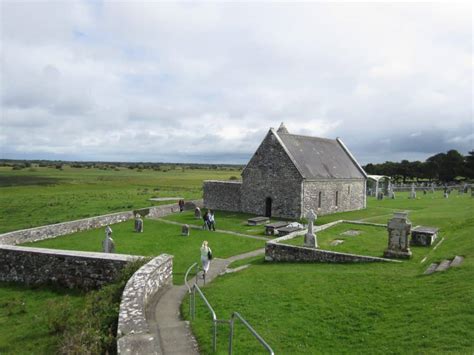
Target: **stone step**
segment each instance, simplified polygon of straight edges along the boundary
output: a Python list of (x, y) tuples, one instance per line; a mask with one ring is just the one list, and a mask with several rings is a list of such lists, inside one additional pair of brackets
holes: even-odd
[(455, 256), (450, 265), (450, 267), (457, 267), (461, 265), (464, 260), (464, 257), (460, 256)]
[(427, 269), (424, 273), (426, 275), (430, 275), (430, 274), (434, 273), (434, 272), (438, 266), (438, 263), (432, 263)]
[(437, 272), (439, 272), (444, 271), (448, 269), (451, 263), (451, 261), (446, 259), (442, 261), (441, 262), (435, 270)]

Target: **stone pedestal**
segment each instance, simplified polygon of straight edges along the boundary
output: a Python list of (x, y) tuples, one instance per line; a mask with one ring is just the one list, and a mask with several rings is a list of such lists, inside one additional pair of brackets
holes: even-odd
[(388, 234), (388, 247), (384, 253), (384, 257), (390, 258), (394, 258), (407, 259), (413, 256), (409, 247), (409, 237), (411, 229), (411, 223), (407, 217), (407, 213), (403, 212), (398, 212), (400, 213), (395, 213), (393, 218), (389, 221), (387, 226)]

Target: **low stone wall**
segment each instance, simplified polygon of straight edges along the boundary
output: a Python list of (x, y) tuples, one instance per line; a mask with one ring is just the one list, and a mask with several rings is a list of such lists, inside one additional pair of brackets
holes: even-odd
[[(0, 245), (14, 245), (37, 241), (75, 233), (81, 231), (103, 227), (133, 219), (135, 214), (139, 212), (142, 216), (157, 217), (162, 217), (174, 213), (179, 212), (178, 204), (172, 204), (148, 207), (132, 211), (121, 212), (72, 221), (60, 223), (5, 233), (0, 235)], [(202, 200), (187, 201), (184, 209), (193, 209), (197, 206), (202, 206)]]
[(203, 195), (204, 205), (206, 208), (226, 211), (234, 211), (238, 212), (241, 211), (241, 191), (242, 181), (220, 181), (210, 180), (208, 181), (204, 181), (203, 188)]
[(271, 241), (266, 243), (265, 252), (265, 261), (292, 262), (315, 262), (338, 263), (349, 263), (372, 262), (399, 262), (399, 261), (377, 257), (367, 256), (352, 254), (329, 251), (326, 250), (309, 248), (305, 247), (282, 244)]
[(156, 354), (159, 347), (159, 340), (156, 334), (151, 334), (146, 317), (146, 311), (148, 306), (148, 302), (161, 290), (172, 284), (173, 257), (166, 254), (162, 254), (140, 268), (129, 280), (123, 292), (120, 307), (117, 336), (117, 350), (118, 354)]
[(0, 247), (0, 281), (9, 282), (18, 282), (28, 284), (43, 284), (54, 283), (68, 288), (95, 289), (107, 283), (114, 281), (127, 263), (142, 257), (127, 255), (59, 250), (12, 246), (5, 245)]

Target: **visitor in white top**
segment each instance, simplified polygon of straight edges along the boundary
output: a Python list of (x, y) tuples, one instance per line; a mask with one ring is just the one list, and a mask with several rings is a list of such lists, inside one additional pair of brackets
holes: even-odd
[(203, 241), (200, 251), (201, 251), (201, 260), (202, 266), (204, 273), (203, 277), (205, 278), (210, 266), (210, 261), (212, 258), (212, 251), (209, 247), (208, 245), (208, 241)]
[(210, 231), (212, 229), (213, 231), (217, 230), (215, 228), (215, 219), (214, 212), (213, 210), (209, 210), (208, 221), (208, 227)]

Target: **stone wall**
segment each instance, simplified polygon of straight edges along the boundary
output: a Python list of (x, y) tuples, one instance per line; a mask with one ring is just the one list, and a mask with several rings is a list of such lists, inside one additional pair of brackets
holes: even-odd
[[(335, 180), (329, 180), (307, 181), (303, 182), (303, 217), (312, 208), (317, 215), (324, 215), (332, 213), (347, 211), (358, 210), (365, 207), (365, 180), (361, 179), (339, 179)], [(337, 206), (336, 203), (336, 191), (337, 193)], [(321, 196), (321, 202), (319, 202), (319, 196)]]
[(155, 354), (159, 348), (159, 337), (151, 332), (146, 317), (146, 312), (149, 302), (156, 294), (172, 284), (173, 257), (169, 255), (163, 254), (155, 258), (135, 272), (135, 273), (129, 280), (123, 292), (119, 315), (117, 335), (117, 350), (118, 354)]
[(238, 212), (241, 211), (241, 191), (242, 181), (220, 181), (210, 180), (208, 181), (204, 181), (203, 186), (203, 195), (204, 205), (206, 208), (226, 211), (234, 211)]
[[(41, 240), (53, 238), (64, 235), (72, 234), (81, 231), (103, 227), (110, 224), (114, 224), (129, 220), (134, 218), (135, 213), (139, 213), (143, 216), (160, 217), (168, 215), (179, 211), (178, 203), (172, 204), (156, 206), (130, 211), (121, 212), (61, 223), (26, 229), (5, 233), (0, 235), (0, 245), (14, 245)], [(194, 209), (196, 205), (202, 205), (202, 200), (187, 201), (184, 209)]]
[(265, 253), (265, 261), (290, 262), (314, 262), (337, 263), (349, 263), (372, 262), (399, 262), (393, 260), (377, 257), (359, 255), (344, 253), (329, 251), (320, 249), (316, 249), (298, 246), (276, 243), (273, 241), (266, 242)]
[(277, 137), (270, 131), (265, 138), (245, 168), (242, 174), (243, 181), (241, 191), (242, 211), (258, 215), (265, 215), (266, 201), (267, 197), (272, 199), (272, 217), (299, 218), (301, 215), (301, 207), (302, 177), (282, 146), (279, 142)]
[(9, 282), (16, 282), (28, 284), (42, 284), (55, 283), (68, 288), (95, 289), (107, 283), (114, 281), (126, 264), (141, 257), (127, 255), (59, 250), (2, 245), (0, 249), (0, 281)]

